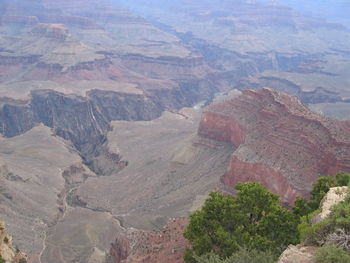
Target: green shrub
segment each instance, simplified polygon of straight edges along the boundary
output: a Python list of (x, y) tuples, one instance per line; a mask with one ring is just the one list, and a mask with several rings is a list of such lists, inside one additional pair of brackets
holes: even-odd
[[(314, 235), (314, 233), (319, 231), (321, 226), (320, 225), (320, 224), (313, 225), (311, 221), (316, 215), (320, 213), (320, 210), (318, 209), (309, 214), (305, 216), (301, 217), (300, 222), (299, 226), (298, 224), (298, 228), (300, 239), (301, 241), (305, 241), (308, 237), (309, 241), (309, 244), (317, 245), (317, 240), (315, 240)], [(312, 235), (312, 237), (309, 236)]]
[[(229, 257), (238, 251), (241, 246), (246, 247), (250, 250), (267, 251), (271, 251), (276, 255), (280, 253), (290, 244), (296, 244), (299, 240), (298, 233), (296, 230), (299, 219), (288, 210), (280, 205), (277, 195), (271, 193), (259, 183), (237, 184), (237, 196), (225, 196), (219, 193), (211, 193), (210, 198), (206, 200), (202, 210), (194, 212), (190, 217), (190, 222), (184, 235), (191, 243), (193, 252), (200, 256), (212, 252), (223, 258)], [(192, 258), (191, 249), (185, 255), (186, 262), (193, 262)]]
[(184, 254), (184, 261), (187, 263), (197, 263), (197, 261), (196, 261), (194, 253), (192, 249), (187, 248)]
[(314, 183), (312, 191), (310, 192), (311, 196), (311, 200), (317, 205), (317, 209), (319, 205), (324, 196), (326, 195), (330, 188), (334, 187), (338, 185), (337, 179), (333, 177), (325, 176), (320, 176), (316, 182), (317, 183)]
[(338, 186), (348, 186), (348, 185), (350, 181), (350, 174), (341, 173), (337, 173), (336, 177), (337, 185)]
[(342, 229), (346, 232), (350, 232), (350, 203), (346, 201), (347, 202), (342, 202), (334, 206), (328, 220), (330, 225), (332, 226), (334, 230), (337, 229)]
[(25, 258), (21, 258), (19, 261), (19, 263), (27, 263), (27, 260)]
[(316, 263), (350, 263), (350, 256), (343, 250), (339, 248), (335, 247), (323, 247), (319, 249), (318, 249), (316, 253)]
[(293, 213), (297, 216), (301, 218), (301, 217), (306, 216), (311, 213), (316, 209), (318, 208), (318, 204), (317, 206), (312, 202), (306, 199), (301, 197), (297, 197), (295, 201), (294, 205), (292, 208)]
[(4, 243), (6, 243), (6, 245), (9, 241), (8, 237), (6, 235), (4, 238)]
[(277, 259), (275, 255), (274, 255), (270, 252), (264, 252), (256, 250), (249, 250), (245, 248), (241, 248), (231, 256), (230, 257), (225, 259), (221, 259), (217, 254), (211, 253), (201, 256), (195, 256), (196, 263), (275, 263)]
[(0, 254), (0, 263), (5, 263), (5, 261)]
[(313, 245), (317, 246), (322, 245), (329, 234), (333, 232), (333, 228), (331, 224), (330, 225), (328, 220), (323, 220), (323, 221), (317, 224), (308, 226), (303, 229), (301, 228), (299, 224), (298, 228), (300, 232), (301, 239), (305, 244), (309, 245)]

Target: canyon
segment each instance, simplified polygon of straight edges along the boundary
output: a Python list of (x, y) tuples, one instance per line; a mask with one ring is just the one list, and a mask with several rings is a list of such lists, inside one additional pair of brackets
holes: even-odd
[[(237, 97), (212, 104), (203, 110), (196, 135), (192, 138), (191, 147), (198, 150), (191, 156), (188, 149), (183, 150), (187, 160), (181, 162), (183, 168), (172, 170), (171, 177), (179, 177), (183, 170), (195, 161), (195, 167), (201, 167), (201, 172), (205, 172), (208, 163), (221, 154), (222, 158), (214, 160), (226, 169), (215, 171), (221, 174), (210, 174), (210, 179), (206, 178), (200, 184), (208, 183), (213, 180), (209, 188), (234, 195), (234, 187), (237, 183), (260, 182), (272, 192), (280, 195), (280, 201), (286, 205), (292, 205), (296, 197), (307, 197), (315, 181), (321, 175), (335, 176), (338, 171), (350, 173), (350, 121), (342, 121), (329, 119), (311, 111), (294, 97), (269, 89), (263, 89), (258, 91), (246, 90)], [(142, 199), (148, 201), (150, 206), (154, 206), (160, 198), (167, 207), (157, 207), (158, 213), (165, 208), (172, 212), (172, 216), (185, 216), (187, 212), (177, 211), (177, 205), (173, 196), (170, 200), (167, 195), (172, 196), (169, 186), (176, 187), (177, 201), (184, 199), (188, 193), (187, 187), (189, 183), (181, 185), (182, 178), (167, 181), (162, 188), (152, 191), (158, 195), (154, 198), (145, 195), (149, 187), (155, 187), (157, 183), (147, 184), (153, 175), (148, 173), (148, 169), (154, 169), (158, 161), (154, 160), (153, 167), (145, 169), (145, 165), (140, 165), (139, 170), (146, 179), (138, 175), (136, 182), (132, 179), (131, 166), (120, 172), (124, 175), (123, 184), (109, 177), (104, 178), (106, 182), (94, 179), (79, 189), (78, 194), (83, 201), (97, 209), (107, 210), (114, 209), (120, 211), (132, 209), (134, 200), (129, 199), (127, 207), (116, 207), (123, 194), (123, 187), (127, 185), (127, 191), (133, 192), (143, 189)], [(166, 253), (171, 256), (168, 262), (183, 262), (181, 258), (177, 258), (177, 253), (170, 253), (171, 248), (183, 252), (188, 245), (181, 236), (176, 235), (177, 231), (185, 229), (186, 223), (183, 218), (171, 219), (164, 229), (157, 227), (155, 232), (134, 232), (115, 241), (111, 251), (112, 258), (110, 262), (161, 262), (160, 258)], [(107, 197), (106, 201), (116, 196), (112, 206), (96, 198), (101, 188)], [(187, 200), (198, 200), (198, 203), (194, 202), (186, 209), (190, 211), (204, 200), (200, 201), (202, 190), (196, 195)], [(119, 145), (119, 149), (133, 144), (131, 141), (125, 142), (126, 138)], [(197, 193), (196, 182), (190, 182), (192, 194)], [(210, 151), (214, 154), (209, 158), (203, 158), (202, 153)], [(141, 143), (136, 139), (135, 146), (144, 147), (145, 142)], [(148, 212), (147, 206), (143, 204), (142, 216)], [(198, 177), (195, 171), (191, 171), (191, 177)], [(168, 231), (175, 223), (176, 227), (173, 231)], [(149, 242), (143, 245), (139, 244), (145, 239)], [(156, 179), (162, 179), (161, 171)], [(107, 192), (118, 191), (108, 196)], [(131, 163), (136, 161), (129, 157)], [(139, 229), (147, 227), (139, 225)], [(141, 242), (138, 235), (142, 235)], [(162, 151), (160, 156), (165, 157)], [(129, 133), (133, 128), (128, 128)], [(126, 184), (129, 179), (131, 184)], [(186, 207), (185, 202), (181, 207)], [(157, 247), (161, 238), (161, 244)], [(167, 170), (162, 168), (162, 172)]]
[(258, 91), (243, 91), (243, 95), (238, 98), (209, 106), (203, 113), (198, 132), (199, 136), (225, 142), (229, 142), (237, 148), (232, 156), (228, 170), (222, 178), (222, 182), (231, 188), (238, 183), (250, 181), (257, 181), (262, 183), (271, 191), (278, 194), (283, 202), (291, 205), (297, 196), (307, 196), (311, 189), (313, 183), (319, 175), (327, 175), (334, 176), (338, 171), (349, 172), (350, 144), (349, 136), (350, 122), (328, 119), (312, 112), (296, 99), (270, 89), (265, 89)]
[[(236, 183), (254, 180), (261, 182), (272, 191), (281, 195), (281, 201), (289, 205), (299, 196), (306, 196), (314, 180), (321, 174), (333, 175), (339, 171), (350, 172), (349, 110), (350, 97), (348, 68), (350, 63), (350, 34), (345, 25), (332, 23), (302, 14), (278, 4), (243, 1), (165, 1), (163, 6), (144, 1), (4, 0), (0, 5), (0, 220), (7, 222), (8, 229), (20, 249), (28, 254), (28, 262), (38, 263), (81, 262), (87, 263), (152, 262), (183, 262), (182, 255), (188, 243), (182, 236), (189, 214), (199, 208), (211, 191), (216, 190), (231, 194)], [(327, 115), (340, 120), (328, 119)]]

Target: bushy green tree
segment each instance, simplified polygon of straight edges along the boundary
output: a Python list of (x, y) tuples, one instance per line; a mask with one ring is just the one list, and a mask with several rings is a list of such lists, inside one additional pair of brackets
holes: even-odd
[(195, 262), (198, 263), (275, 263), (277, 259), (275, 255), (272, 253), (268, 251), (249, 250), (245, 248), (241, 248), (231, 256), (225, 259), (221, 259), (217, 254), (211, 253), (205, 255), (199, 256), (194, 256)]
[(318, 249), (316, 253), (316, 263), (350, 263), (350, 256), (343, 250), (339, 248), (335, 247), (323, 247), (319, 249)]
[(350, 182), (350, 174), (341, 173), (337, 173), (336, 177), (337, 185), (338, 186), (348, 186)]
[(271, 251), (276, 254), (280, 253), (284, 249), (290, 244), (294, 244), (298, 242), (298, 234), (296, 230), (298, 220), (291, 212), (280, 205), (278, 196), (271, 193), (259, 183), (247, 183), (236, 185), (237, 194), (235, 197), (231, 196), (225, 196), (219, 193), (211, 193), (209, 199), (207, 199), (202, 209), (193, 213), (190, 217), (190, 222), (184, 235), (191, 243), (192, 249), (187, 252), (185, 256), (186, 262), (193, 262), (193, 252), (200, 256), (212, 252), (223, 258), (229, 257), (239, 250), (240, 247), (246, 247), (250, 250), (254, 249), (258, 251)]
[(311, 192), (310, 191), (311, 196), (311, 200), (314, 202), (317, 207), (317, 209), (319, 205), (324, 196), (326, 195), (330, 188), (337, 186), (338, 186), (338, 182), (337, 182), (336, 178), (327, 176), (321, 176), (316, 182), (313, 186), (313, 188)]
[(0, 263), (5, 263), (5, 261), (0, 254)]

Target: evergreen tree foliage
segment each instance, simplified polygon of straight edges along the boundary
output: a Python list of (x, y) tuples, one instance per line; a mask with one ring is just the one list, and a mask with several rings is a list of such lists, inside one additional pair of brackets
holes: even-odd
[(231, 256), (230, 257), (225, 259), (221, 259), (217, 254), (211, 253), (205, 255), (199, 256), (194, 256), (195, 262), (198, 263), (275, 263), (277, 259), (275, 255), (268, 251), (249, 250), (245, 248), (241, 248)]
[(245, 247), (250, 250), (265, 251), (271, 251), (275, 254), (278, 254), (290, 244), (294, 244), (298, 242), (298, 234), (296, 230), (298, 222), (298, 218), (285, 208), (280, 205), (278, 196), (271, 193), (259, 183), (246, 183), (236, 185), (237, 196), (227, 196), (215, 192), (210, 194), (210, 198), (206, 200), (202, 210), (194, 212), (190, 217), (190, 223), (184, 235), (191, 243), (192, 249), (187, 252), (185, 258), (186, 262), (195, 262), (193, 259), (193, 253), (200, 256), (212, 252), (223, 258), (230, 257), (242, 247)]
[(316, 263), (350, 263), (350, 256), (343, 250), (339, 248), (335, 247), (321, 247), (316, 253)]

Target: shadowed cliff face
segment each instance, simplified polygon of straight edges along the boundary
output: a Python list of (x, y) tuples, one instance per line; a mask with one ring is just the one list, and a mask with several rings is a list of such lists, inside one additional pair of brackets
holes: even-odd
[(164, 110), (175, 111), (183, 107), (191, 106), (201, 100), (212, 97), (217, 90), (211, 85), (202, 81), (192, 80), (194, 81), (185, 81), (176, 89), (149, 90), (144, 94), (135, 94), (121, 93), (110, 91), (95, 90), (88, 92), (86, 97), (74, 95), (67, 95), (51, 90), (37, 90), (31, 92), (31, 99), (27, 101), (8, 99), (2, 99), (0, 106), (0, 133), (6, 137), (13, 137), (24, 133), (40, 123), (48, 127), (52, 128), (57, 135), (71, 142), (74, 146), (81, 154), (84, 160), (99, 174), (103, 174), (103, 167), (95, 167), (96, 163), (92, 159), (108, 154), (108, 150), (103, 146), (106, 141), (106, 135), (110, 128), (109, 124), (111, 121), (122, 120), (132, 121), (151, 120), (159, 117)]
[(31, 101), (20, 101), (12, 100), (9, 102), (4, 101), (1, 107), (1, 133), (6, 137), (13, 137), (21, 134), (32, 128), (40, 122), (47, 126), (55, 129), (56, 133), (65, 139), (70, 140), (78, 147), (88, 142), (89, 138), (96, 137), (105, 133), (108, 129), (108, 122), (97, 110), (93, 103), (82, 97), (65, 95), (60, 93), (48, 90), (31, 92)]
[(230, 187), (238, 183), (250, 181), (257, 181), (261, 182), (272, 191), (280, 195), (284, 202), (292, 203), (297, 196), (306, 196), (317, 177), (321, 175), (335, 175), (337, 171), (350, 172), (350, 123), (327, 119), (311, 112), (303, 105), (295, 99), (284, 94), (268, 89), (259, 91), (243, 91), (243, 95), (235, 99), (210, 106), (203, 114), (198, 132), (199, 136), (215, 140), (229, 142), (236, 146), (237, 150), (232, 154), (231, 162), (226, 173), (222, 178), (222, 182)]

